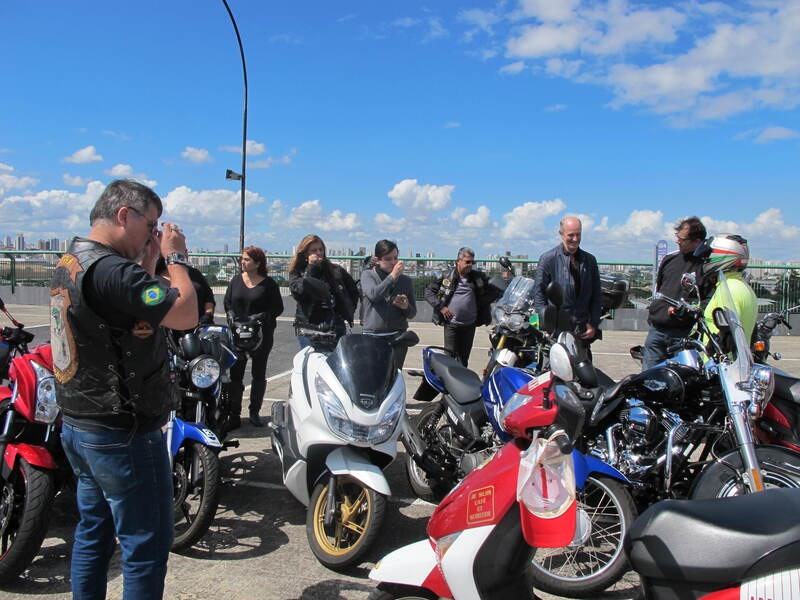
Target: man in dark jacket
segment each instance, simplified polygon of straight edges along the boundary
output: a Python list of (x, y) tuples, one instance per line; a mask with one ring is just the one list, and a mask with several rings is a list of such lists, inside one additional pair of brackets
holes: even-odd
[[(163, 327), (180, 330), (191, 329), (198, 323), (197, 297), (188, 274), (185, 239), (178, 225), (163, 222), (164, 232), (157, 230), (162, 201), (150, 188), (128, 179), (109, 183), (90, 213), (91, 230), (87, 238), (76, 237), (57, 265), (50, 292), (51, 337), (58, 404), (62, 412), (62, 445), (77, 479), (76, 496), (80, 519), (75, 531), (71, 565), (71, 583), (73, 598), (106, 598), (107, 569), (119, 539), (125, 598), (161, 599), (174, 530), (173, 485), (168, 450), (161, 430), (174, 403)], [(171, 283), (154, 277), (156, 257), (164, 255)]]
[(559, 319), (559, 329), (570, 331), (587, 346), (594, 340), (600, 337), (599, 329), (602, 295), (598, 266), (594, 256), (580, 248), (582, 229), (581, 221), (575, 217), (565, 217), (560, 220), (559, 231), (562, 243), (541, 255), (536, 269), (534, 305), (537, 311), (545, 308), (548, 302), (545, 292), (547, 285), (552, 281), (557, 283), (562, 287), (563, 301), (561, 311), (563, 318)]
[[(703, 261), (694, 257), (693, 253), (706, 237), (706, 229), (698, 217), (690, 217), (679, 222), (675, 228), (678, 251), (665, 256), (658, 269), (656, 280), (656, 291), (675, 299), (686, 299), (692, 303), (698, 300), (695, 294), (685, 292), (681, 287), (681, 279), (683, 274), (688, 272), (696, 274), (701, 302), (705, 303), (714, 292), (713, 282), (703, 278), (702, 267)], [(642, 365), (643, 370), (651, 367), (668, 358), (667, 348), (688, 335), (693, 327), (694, 321), (689, 315), (682, 314), (663, 300), (655, 300), (650, 304), (648, 322), (651, 326), (643, 348)]]
[(444, 346), (455, 354), (466, 367), (473, 343), (476, 326), (491, 324), (490, 304), (501, 295), (502, 291), (490, 284), (487, 277), (483, 272), (473, 269), (475, 258), (474, 252), (469, 248), (463, 246), (458, 252), (456, 266), (453, 270), (426, 286), (424, 296), (433, 308), (433, 323), (444, 326)]

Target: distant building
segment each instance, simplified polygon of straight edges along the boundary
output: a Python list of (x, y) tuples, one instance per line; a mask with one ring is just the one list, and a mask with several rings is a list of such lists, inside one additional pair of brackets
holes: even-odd
[(27, 248), (26, 247), (24, 235), (21, 233), (17, 235), (17, 236), (15, 249), (19, 251), (23, 251)]

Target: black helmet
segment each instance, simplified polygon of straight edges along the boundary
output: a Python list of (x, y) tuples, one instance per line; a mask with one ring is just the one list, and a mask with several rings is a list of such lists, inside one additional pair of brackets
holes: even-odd
[(231, 328), (233, 335), (233, 342), (237, 350), (245, 352), (252, 352), (259, 348), (262, 342), (262, 330), (261, 321), (253, 316), (247, 319), (239, 321), (233, 321)]

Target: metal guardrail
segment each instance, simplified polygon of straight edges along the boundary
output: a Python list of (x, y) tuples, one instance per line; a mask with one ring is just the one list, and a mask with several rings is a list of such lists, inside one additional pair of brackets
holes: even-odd
[[(786, 309), (800, 304), (800, 266), (768, 265), (751, 265), (748, 269), (751, 284), (760, 300), (762, 312)], [(0, 251), (0, 285), (10, 285), (12, 293), (17, 286), (49, 287), (55, 266), (62, 253), (55, 251)], [(646, 262), (598, 262), (601, 272), (623, 276), (630, 282), (630, 290), (627, 308), (645, 308), (647, 299), (652, 295), (653, 265)], [(213, 288), (226, 287), (229, 281), (237, 272), (239, 253), (191, 253), (190, 260), (206, 277)], [(414, 282), (416, 300), (422, 300), (425, 286), (443, 271), (453, 267), (456, 258), (401, 257), (406, 265), (405, 271)], [(288, 285), (288, 266), (292, 256), (284, 254), (266, 254), (269, 275), (282, 287)], [(365, 256), (330, 256), (331, 260), (344, 267), (357, 281), (365, 265)], [(510, 259), (516, 275), (534, 277), (537, 260)], [(476, 259), (476, 266), (491, 276), (501, 272), (498, 259)]]

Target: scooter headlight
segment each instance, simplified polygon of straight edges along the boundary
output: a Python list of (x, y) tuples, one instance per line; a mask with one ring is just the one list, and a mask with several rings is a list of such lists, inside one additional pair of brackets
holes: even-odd
[(397, 426), (404, 407), (404, 400), (403, 396), (399, 396), (390, 406), (385, 415), (381, 423), (368, 427), (368, 442), (372, 444), (380, 444), (386, 441), (391, 437)]
[(201, 356), (196, 358), (191, 362), (189, 367), (192, 384), (198, 388), (203, 389), (211, 387), (216, 383), (220, 376), (220, 364), (214, 358), (207, 356)]
[(37, 381), (36, 400), (34, 419), (35, 421), (46, 424), (52, 424), (57, 418), (59, 411), (56, 401), (56, 397), (55, 378), (52, 373), (35, 361), (30, 362), (35, 372)]

